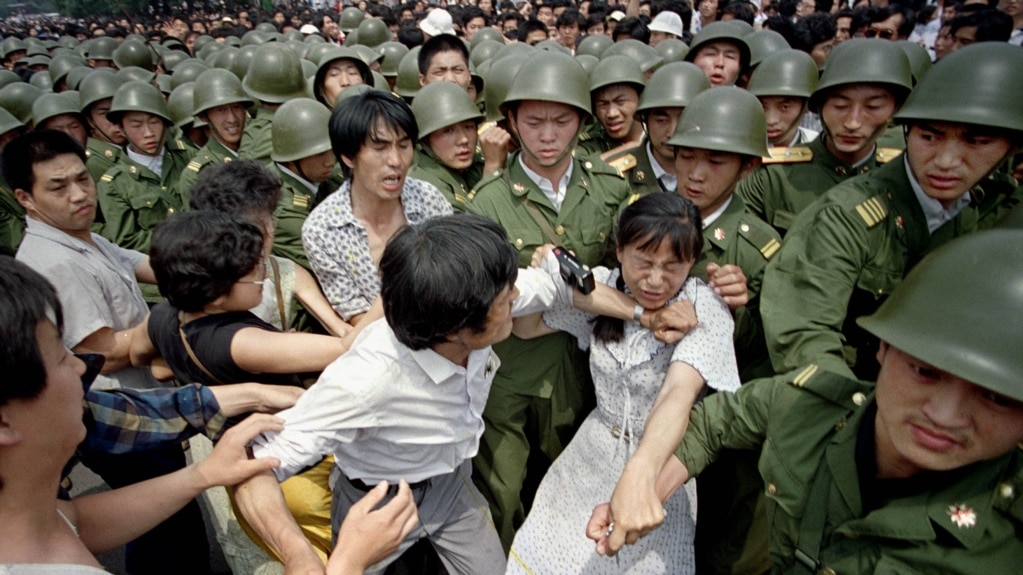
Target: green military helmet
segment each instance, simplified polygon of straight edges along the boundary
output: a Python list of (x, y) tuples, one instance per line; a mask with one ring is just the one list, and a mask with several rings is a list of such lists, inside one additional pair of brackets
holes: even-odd
[(321, 61), (323, 55), (337, 48), (336, 44), (322, 43), (310, 47), (306, 53), (305, 58), (318, 65)]
[(383, 56), (381, 63), (381, 73), (386, 77), (396, 77), (398, 72), (398, 66), (402, 58), (409, 52), (409, 48), (399, 42), (385, 42), (376, 48)]
[(896, 41), (895, 43), (906, 55), (910, 63), (914, 85), (919, 83), (930, 69), (932, 65), (929, 53), (921, 45), (914, 42), (906, 41)]
[(262, 22), (256, 26), (255, 30), (268, 34), (278, 33), (277, 27), (273, 23), (267, 22)]
[(757, 98), (745, 90), (734, 87), (725, 87), (720, 89), (706, 90), (695, 96), (681, 115), (675, 133), (667, 141), (667, 145), (734, 153), (749, 156), (762, 157), (768, 155), (765, 114), (762, 106)]
[(533, 57), (527, 53), (517, 53), (495, 59), (485, 77), (484, 97), (487, 121), (498, 121), (504, 119), (501, 107), (514, 80), (520, 69)]
[(198, 51), (204, 46), (211, 43), (216, 43), (214, 38), (207, 34), (203, 34), (196, 38), (193, 44), (193, 50)]
[(37, 99), (45, 93), (45, 92), (36, 86), (25, 82), (18, 82), (7, 85), (0, 90), (0, 106), (6, 109), (20, 121), (25, 124), (29, 124), (31, 120), (32, 106)]
[(534, 47), (539, 50), (558, 52), (563, 53), (568, 55), (572, 55), (572, 52), (567, 48), (556, 41), (551, 39), (547, 39), (536, 43)]
[(284, 40), (289, 42), (293, 41), (302, 42), (303, 40), (303, 34), (299, 30), (292, 28), (283, 33)]
[(247, 108), (255, 104), (246, 94), (242, 87), (240, 80), (228, 70), (214, 68), (206, 70), (199, 75), (195, 80), (193, 115), (198, 116), (210, 109), (220, 106), (232, 104), (241, 104)]
[(313, 94), (315, 98), (324, 104), (332, 107), (332, 103), (326, 101), (323, 92), (323, 83), (332, 63), (342, 60), (351, 61), (358, 69), (363, 83), (372, 84), (373, 78), (369, 65), (365, 62), (357, 51), (349, 47), (329, 45), (330, 49), (322, 54), (313, 81)]
[(4, 108), (0, 106), (0, 137), (14, 130), (22, 130), (27, 126), (17, 118), (10, 112)]
[(499, 53), (505, 44), (492, 41), (482, 41), (475, 44), (470, 53), (470, 60), (474, 65), (478, 66), (485, 61), (494, 57)]
[(167, 74), (158, 74), (154, 81), (159, 90), (163, 93), (165, 97), (169, 96), (173, 89), (172, 82), (172, 77)]
[(207, 62), (211, 67), (230, 70), (231, 69), (231, 65), (241, 49), (230, 47), (214, 53)]
[(423, 87), (419, 92), (411, 105), (419, 130), (420, 141), (425, 141), (429, 135), (443, 128), (468, 120), (481, 121), (483, 116), (466, 90), (452, 82), (434, 82)]
[(147, 45), (142, 41), (126, 39), (121, 45), (116, 48), (113, 53), (113, 59), (118, 68), (122, 69), (129, 66), (139, 67), (151, 71), (155, 71), (155, 61), (153, 57), (153, 53)]
[(697, 66), (688, 62), (673, 62), (661, 66), (649, 79), (639, 101), (637, 112), (647, 111), (658, 108), (686, 108), (694, 97), (705, 90), (710, 89), (710, 83), (705, 73)]
[(261, 45), (267, 43), (267, 38), (265, 33), (257, 30), (249, 30), (241, 37), (241, 46), (243, 47), (249, 45)]
[(225, 41), (225, 43), (211, 42), (206, 44), (201, 48), (195, 49), (195, 55), (199, 60), (207, 61), (211, 58), (213, 54), (230, 46), (232, 46)]
[(756, 96), (788, 96), (802, 98), (809, 98), (816, 90), (819, 77), (817, 66), (812, 57), (807, 53), (799, 50), (785, 49), (767, 56), (753, 73), (747, 87), (748, 91)]
[(588, 79), (584, 68), (570, 56), (557, 52), (550, 52), (546, 57), (520, 69), (516, 75), (501, 107), (502, 112), (506, 114), (508, 109), (516, 103), (527, 100), (535, 100), (559, 103), (574, 107), (582, 111), (584, 121), (591, 116), (590, 95), (587, 89)]
[(32, 44), (26, 52), (25, 59), (30, 58), (34, 56), (44, 56), (49, 57), (51, 56), (48, 50), (44, 47), (38, 44)]
[(84, 78), (86, 76), (94, 71), (93, 68), (85, 67), (77, 67), (70, 70), (65, 78), (65, 83), (68, 90), (78, 90), (81, 82)]
[(80, 43), (74, 36), (64, 35), (57, 39), (57, 44), (61, 47), (72, 49), (80, 45)]
[(252, 98), (273, 104), (282, 103), (292, 98), (306, 96), (305, 78), (297, 55), (285, 45), (274, 42), (260, 46), (255, 53), (243, 81), (243, 87)]
[(71, 69), (81, 66), (88, 67), (87, 61), (79, 56), (68, 54), (63, 54), (53, 58), (49, 66), (48, 71), (52, 86), (58, 86), (64, 80)]
[(409, 51), (402, 59), (399, 63), (397, 78), (394, 90), (396, 93), (404, 98), (414, 98), (420, 87), (419, 77), (418, 56), (421, 46), (416, 46)]
[(386, 24), (382, 19), (370, 17), (362, 20), (357, 27), (357, 35), (359, 44), (374, 48), (384, 43), (392, 40), (392, 35)]
[(809, 104), (810, 110), (819, 113), (821, 105), (831, 89), (844, 85), (870, 83), (886, 85), (893, 93), (899, 106), (912, 89), (912, 76), (909, 61), (904, 52), (893, 42), (881, 42), (871, 39), (855, 38), (844, 42), (834, 48), (825, 61), (824, 70), (818, 83), (817, 89), (811, 96)]
[(39, 71), (34, 73), (33, 73), (29, 80), (30, 84), (38, 88), (44, 92), (48, 92), (52, 91), (53, 85), (50, 75), (47, 71)]
[(631, 38), (614, 43), (605, 50), (600, 57), (602, 59), (612, 56), (621, 55), (628, 56), (638, 63), (644, 73), (654, 69), (659, 65), (663, 63), (663, 57), (658, 53), (656, 49), (635, 39)]
[(1017, 401), (1023, 401), (1023, 382), (1019, 379), (1023, 369), (1023, 357), (1019, 327), (1011, 318), (1023, 317), (1023, 249), (1023, 230), (997, 229), (968, 235), (948, 243), (924, 258), (873, 315), (858, 318), (857, 323), (867, 331), (896, 348), (940, 370)]
[(124, 41), (136, 41), (144, 43), (146, 42), (146, 38), (140, 34), (135, 33), (127, 35), (124, 39)]
[(311, 34), (307, 34), (303, 39), (303, 43), (310, 44), (316, 44), (327, 43), (324, 37), (317, 33), (313, 33)]
[(358, 30), (357, 28), (347, 33), (341, 45), (352, 47), (358, 44)]
[(168, 98), (167, 103), (173, 125), (180, 130), (187, 131), (189, 125), (205, 125), (205, 123), (201, 122), (193, 115), (194, 103), (195, 82), (189, 82), (179, 86), (173, 90)]
[(108, 98), (112, 98), (118, 89), (124, 82), (117, 77), (113, 72), (102, 69), (91, 71), (81, 82), (79, 87), (80, 103), (80, 111), (84, 114), (88, 114), (90, 107), (99, 102)]
[(114, 52), (120, 43), (114, 38), (107, 36), (102, 36), (90, 40), (86, 52), (86, 57), (90, 60), (104, 60), (108, 61), (113, 60), (113, 56)]
[(377, 89), (388, 91), (390, 87), (386, 77), (385, 77), (379, 72), (375, 70), (371, 72), (372, 80), (372, 86)]
[(16, 73), (12, 71), (4, 69), (0, 69), (0, 89), (10, 84), (23, 81), (21, 77)]
[(286, 162), (295, 161), (322, 153), (331, 149), (328, 127), (332, 113), (319, 102), (309, 98), (295, 98), (281, 105), (276, 112), (273, 119), (271, 129), (272, 152), (271, 159), (276, 162)]
[(579, 42), (576, 48), (576, 55), (588, 54), (600, 58), (603, 52), (614, 43), (610, 37), (604, 34), (590, 34), (582, 38)]
[(1023, 133), (1023, 112), (1019, 100), (1019, 90), (1023, 83), (1023, 58), (1019, 47), (1001, 42), (982, 42), (971, 45), (947, 55), (933, 66), (894, 117), (896, 122), (903, 123), (921, 120), (961, 123), (1001, 128)]
[(605, 87), (617, 84), (627, 84), (636, 89), (637, 95), (642, 93), (645, 86), (645, 82), (642, 70), (637, 62), (630, 57), (620, 56), (609, 56), (601, 59), (589, 76), (589, 90), (591, 95)]
[[(177, 65), (190, 58), (188, 53), (177, 50), (169, 50), (161, 56), (161, 66), (166, 73), (173, 73)], [(220, 55), (223, 51), (215, 53)]]
[(182, 62), (177, 65), (172, 76), (172, 89), (186, 82), (196, 81), (199, 76), (204, 72), (210, 69), (210, 66), (201, 60), (192, 58)]
[(229, 65), (229, 70), (241, 80), (243, 80), (248, 70), (254, 55), (258, 47), (254, 46), (234, 49), (238, 51)]
[(129, 81), (122, 85), (113, 98), (107, 117), (116, 124), (120, 124), (124, 114), (130, 112), (144, 112), (160, 117), (168, 123), (172, 121), (165, 99), (158, 89), (149, 83), (140, 81)]
[(791, 47), (788, 41), (779, 33), (773, 30), (760, 30), (748, 35), (745, 39), (750, 49), (751, 54), (750, 61), (750, 67), (755, 68), (767, 57), (776, 52), (790, 49)]
[(306, 59), (307, 54), (314, 46), (323, 44), (312, 44), (303, 42), (299, 40), (286, 40), (282, 43), (292, 49), (300, 59)]
[(685, 57), (689, 51), (689, 47), (683, 41), (676, 38), (668, 38), (659, 42), (655, 48), (656, 51), (662, 58), (661, 66), (671, 62), (680, 62), (685, 61)]
[(219, 48), (229, 47), (227, 46), (241, 47), (241, 43), (239, 37), (232, 35), (231, 36), (227, 36), (222, 44), (218, 44)]
[(154, 80), (156, 76), (154, 72), (134, 66), (130, 66), (117, 70), (116, 75), (125, 82), (130, 81), (141, 81), (150, 82)]
[(357, 28), (364, 18), (364, 15), (362, 11), (355, 7), (347, 7), (341, 12), (339, 26), (344, 33), (349, 33)]
[(12, 36), (3, 40), (0, 44), (0, 50), (2, 50), (2, 57), (5, 59), (12, 55), (13, 53), (21, 51), (27, 51), (28, 47), (24, 41), (16, 37)]
[(474, 50), (479, 44), (485, 41), (492, 41), (504, 45), (505, 43), (505, 39), (500, 31), (492, 27), (488, 26), (479, 30), (469, 43), (470, 51)]
[(350, 48), (355, 51), (366, 64), (371, 66), (375, 63), (381, 62), (383, 58), (383, 54), (366, 45), (356, 44), (350, 47)]
[[(78, 99), (72, 95), (65, 95), (69, 92), (62, 92), (60, 93), (54, 93), (44, 94), (33, 103), (32, 110), (32, 121), (34, 126), (40, 126), (47, 120), (54, 117), (67, 114), (71, 114), (81, 119)], [(83, 126), (86, 124), (82, 121)]]
[(24, 65), (31, 69), (36, 66), (42, 66), (48, 68), (51, 62), (51, 58), (49, 56), (39, 55), (25, 57), (22, 61)]
[(336, 106), (345, 99), (361, 95), (371, 91), (381, 91), (391, 93), (387, 90), (382, 90), (367, 84), (359, 84), (346, 87), (339, 94), (334, 103), (334, 107), (338, 107)]
[(535, 56), (536, 49), (532, 46), (523, 42), (516, 42), (511, 44), (506, 44), (498, 54), (493, 57), (496, 58), (501, 58), (515, 54), (527, 54), (531, 56)]
[(751, 56), (751, 50), (746, 37), (750, 34), (734, 23), (738, 20), (714, 22), (702, 28), (693, 39), (690, 45), (690, 49), (684, 60), (691, 62), (695, 59), (701, 47), (714, 42), (729, 42), (736, 45), (740, 51), (740, 70), (745, 70), (750, 66)]
[(311, 79), (315, 77), (317, 69), (317, 66), (309, 60), (301, 59), (300, 61), (302, 68), (303, 75), (306, 79), (308, 83)]
[(597, 57), (590, 54), (577, 54), (575, 57), (576, 61), (584, 68), (588, 76), (592, 75), (593, 70), (600, 60)]

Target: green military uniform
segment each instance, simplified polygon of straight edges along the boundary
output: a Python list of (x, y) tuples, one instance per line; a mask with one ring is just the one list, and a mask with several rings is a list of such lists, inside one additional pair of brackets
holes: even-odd
[(271, 131), (272, 121), (276, 111), (260, 106), (256, 106), (254, 115), (246, 121), (240, 145), (240, 156), (244, 158), (253, 159), (268, 165), (271, 161), (272, 148)]
[[(494, 381), (484, 414), (485, 428), (475, 464), (478, 486), (490, 502), (496, 527), (506, 547), (510, 547), (515, 530), (524, 518), (524, 509), (520, 493), (526, 473), (530, 448), (525, 433), (526, 427), (534, 422), (549, 426), (538, 430), (543, 453), (551, 459), (555, 458), (571, 438), (577, 425), (593, 403), (587, 358), (568, 334), (557, 333), (530, 340), (522, 340), (513, 336), (493, 347), (503, 362)], [(520, 266), (527, 267), (536, 248), (552, 241), (526, 208), (526, 198), (558, 237), (557, 243), (569, 248), (587, 265), (608, 263), (613, 244), (613, 231), (617, 215), (632, 194), (626, 182), (616, 171), (599, 161), (573, 159), (572, 173), (561, 209), (557, 210), (541, 190), (524, 172), (517, 151), (510, 158), (505, 168), (485, 176), (471, 193), (468, 211), (492, 218), (503, 226), (518, 254)]]
[(603, 127), (599, 122), (594, 122), (580, 133), (579, 140), (575, 155), (579, 157), (588, 156), (598, 156), (602, 153), (618, 147), (621, 143), (614, 140), (609, 136)]
[[(880, 494), (883, 499), (873, 508), (864, 506), (857, 456), (857, 440), (863, 426), (874, 427), (872, 385), (833, 374), (814, 364), (798, 371), (743, 386), (736, 394), (715, 394), (693, 408), (687, 433), (676, 454), (695, 477), (720, 449), (762, 449), (759, 468), (765, 482), (771, 525), (770, 550), (776, 573), (1010, 573), (1023, 557), (1023, 541), (1017, 535), (1023, 525), (1023, 459), (1019, 450), (969, 467), (969, 473), (954, 473), (940, 481), (926, 479), (899, 495)], [(799, 570), (800, 556), (817, 557), (820, 569)], [(806, 549), (814, 538), (819, 538), (820, 550)]]
[(290, 174), (283, 171), (277, 163), (273, 163), (270, 168), (280, 180), (282, 184), (282, 194), (275, 213), (277, 221), (272, 254), (292, 261), (311, 271), (310, 265), (302, 244), (301, 229), (307, 217), (314, 207), (315, 195), (304, 183)]
[(25, 210), (17, 201), (13, 192), (5, 183), (0, 182), (0, 254), (14, 255), (24, 235), (25, 227)]
[(772, 362), (779, 373), (814, 361), (829, 370), (849, 376), (856, 372), (868, 380), (876, 369), (873, 356), (877, 341), (852, 323), (856, 318), (873, 312), (916, 263), (933, 248), (953, 238), (976, 229), (977, 215), (973, 208), (966, 207), (952, 220), (930, 234), (923, 211), (912, 189), (904, 161), (894, 161), (867, 175), (852, 179), (828, 191), (796, 219), (779, 254), (767, 266), (762, 293), (761, 312)]
[(664, 191), (673, 193), (677, 190), (668, 190), (663, 188), (654, 171), (647, 147), (646, 139), (642, 144), (617, 153), (609, 157), (606, 162), (626, 177), (634, 193), (642, 197), (646, 195)]
[(178, 178), (195, 153), (177, 139), (164, 144), (162, 174), (158, 175), (132, 160), (125, 153), (116, 164), (100, 178), (97, 190), (100, 205), (106, 220), (103, 235), (120, 246), (148, 253), (150, 237), (154, 227), (168, 215), (185, 207), (183, 199), (177, 187)]
[(474, 163), (464, 172), (460, 173), (445, 166), (431, 154), (421, 149), (416, 152), (415, 160), (407, 176), (428, 182), (437, 187), (453, 207), (456, 214), (466, 211), (469, 192), (475, 184), (479, 182), (482, 171), (482, 157), (474, 158)]
[(206, 167), (217, 164), (230, 162), (238, 157), (236, 153), (225, 146), (215, 137), (211, 137), (203, 147), (196, 152), (191, 160), (181, 172), (177, 185), (177, 189), (182, 198), (183, 204), (187, 206), (190, 190), (195, 183), (201, 171)]
[(742, 181), (735, 192), (743, 198), (749, 211), (771, 225), (784, 237), (797, 216), (827, 190), (854, 176), (868, 173), (899, 155), (898, 149), (878, 148), (872, 157), (858, 167), (844, 163), (828, 151), (824, 143), (822, 134), (808, 145), (785, 148), (771, 148), (772, 155), (764, 158), (764, 164)]
[(983, 180), (971, 193), (973, 202), (978, 212), (978, 229), (987, 229), (995, 226), (998, 222), (1023, 201), (1023, 187), (1010, 175), (996, 171)]
[(86, 166), (94, 181), (98, 182), (103, 175), (116, 163), (123, 153), (122, 148), (113, 144), (94, 138), (90, 137), (87, 142), (87, 159)]

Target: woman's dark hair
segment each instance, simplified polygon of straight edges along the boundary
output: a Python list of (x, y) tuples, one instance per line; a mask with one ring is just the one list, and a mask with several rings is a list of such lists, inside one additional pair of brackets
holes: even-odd
[(161, 294), (178, 310), (188, 312), (202, 311), (205, 306), (229, 292), (237, 281), (252, 271), (263, 257), (263, 231), (256, 225), (241, 216), (219, 212), (202, 210), (176, 214), (157, 225), (152, 236), (150, 252), (150, 264), (154, 271)]
[(418, 141), (418, 127), (409, 105), (387, 92), (374, 90), (359, 95), (343, 99), (333, 109), (329, 123), (329, 135), (333, 151), (338, 160), (342, 162), (342, 156), (354, 158), (368, 141), (377, 138), (380, 124), (400, 134), (404, 134), (413, 142)]
[(53, 320), (59, 332), (63, 329), (62, 310), (55, 289), (44, 277), (25, 264), (7, 256), (0, 256), (0, 348), (4, 349), (0, 357), (0, 369), (4, 375), (3, 382), (0, 386), (0, 406), (13, 399), (31, 399), (37, 397), (45, 387), (47, 375), (37, 339), (36, 330), (39, 323), (47, 319)]
[[(624, 209), (620, 217), (617, 235), (617, 248), (621, 250), (630, 245), (641, 251), (656, 250), (664, 240), (669, 241), (674, 255), (682, 262), (695, 261), (703, 251), (702, 224), (698, 209), (692, 202), (675, 194), (659, 193), (644, 196)], [(594, 321), (593, 337), (602, 342), (620, 341), (624, 334), (624, 321), (599, 315)], [(623, 277), (619, 275), (617, 288), (624, 291), (625, 286)]]
[(263, 163), (249, 159), (239, 159), (226, 163), (214, 164), (201, 171), (194, 184), (187, 193), (190, 198), (190, 206), (192, 210), (206, 210), (224, 212), (250, 218), (254, 214), (273, 214), (281, 197), (281, 181)]
[(424, 349), (447, 341), (449, 336), (467, 327), (476, 334), (486, 330), (490, 307), (501, 291), (514, 284), (518, 271), (517, 256), (501, 226), (486, 217), (462, 214), (433, 218), (401, 230), (389, 242), (380, 261), (381, 294), (386, 320), (401, 343), (414, 350)]

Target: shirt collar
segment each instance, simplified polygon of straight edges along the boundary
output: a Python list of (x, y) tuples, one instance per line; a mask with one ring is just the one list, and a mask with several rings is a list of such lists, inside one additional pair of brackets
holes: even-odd
[(568, 168), (559, 183), (556, 190), (552, 182), (529, 168), (524, 162), (521, 153), (518, 159), (521, 167), (529, 179), (534, 182), (548, 198), (555, 207), (560, 210), (562, 204), (567, 194), (567, 190), (573, 170), (574, 164), (574, 160), (569, 162)]
[(488, 347), (471, 351), (467, 363), (468, 369), (455, 364), (432, 349), (410, 350), (410, 355), (423, 370), (434, 384), (439, 384), (458, 374), (472, 373), (477, 370), (481, 362), (487, 362), (492, 348)]
[(318, 185), (315, 184), (309, 181), (287, 168), (282, 163), (277, 163), (277, 167), (284, 173), (292, 177), (308, 189), (314, 196), (318, 191)]
[(702, 220), (703, 229), (705, 229), (711, 225), (726, 211), (733, 199), (733, 195), (729, 195), (728, 199), (717, 209)]
[(904, 157), (903, 161), (908, 179), (916, 197), (926, 218), (929, 231), (933, 234), (940, 227), (957, 216), (972, 200), (968, 191), (953, 202), (946, 210), (939, 201), (926, 195), (915, 175), (912, 171), (908, 162), (908, 157)]
[(79, 252), (89, 251), (92, 246), (88, 243), (57, 228), (47, 223), (32, 217), (26, 217), (26, 228), (28, 232), (59, 244)]
[(131, 160), (153, 172), (155, 174), (162, 177), (162, 169), (164, 148), (162, 146), (157, 156), (149, 156), (135, 153), (131, 149), (130, 145), (126, 145), (125, 149), (128, 156)]

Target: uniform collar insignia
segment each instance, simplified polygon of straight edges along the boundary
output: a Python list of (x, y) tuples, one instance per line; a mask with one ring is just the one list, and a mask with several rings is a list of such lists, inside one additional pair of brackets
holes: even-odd
[(952, 522), (959, 528), (970, 528), (976, 526), (977, 517), (975, 511), (965, 504), (956, 504), (948, 507), (947, 512)]

